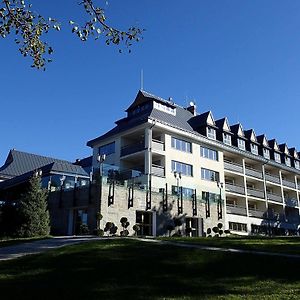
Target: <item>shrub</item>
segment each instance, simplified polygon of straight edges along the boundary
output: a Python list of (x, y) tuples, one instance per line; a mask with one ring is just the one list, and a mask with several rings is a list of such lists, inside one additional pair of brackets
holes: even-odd
[(220, 236), (224, 233), (223, 230), (219, 230), (219, 234)]
[(217, 226), (219, 229), (222, 229), (223, 225), (222, 223), (218, 223)]
[(213, 227), (212, 231), (216, 234), (219, 233), (219, 228), (217, 227)]
[(135, 235), (137, 235), (138, 231), (140, 230), (140, 226), (136, 224), (134, 225), (133, 226), (133, 230), (135, 231)]
[(212, 230), (211, 232), (211, 228), (208, 228), (207, 231), (208, 236), (210, 233), (211, 235)]
[(104, 235), (104, 230), (100, 229), (96, 228), (98, 229), (94, 229), (93, 232), (94, 235), (101, 237)]
[(225, 235), (226, 234), (230, 234), (230, 230), (226, 229), (228, 230), (224, 230)]
[(88, 224), (81, 224), (79, 228), (79, 234), (83, 234), (84, 235), (89, 234), (89, 229), (87, 225)]

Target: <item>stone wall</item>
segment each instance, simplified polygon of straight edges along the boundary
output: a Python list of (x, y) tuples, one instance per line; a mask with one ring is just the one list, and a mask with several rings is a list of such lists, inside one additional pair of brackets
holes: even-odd
[[(49, 208), (51, 220), (52, 234), (74, 234), (74, 219), (73, 221), (74, 210), (85, 209), (88, 213), (88, 225), (91, 232), (97, 227), (96, 215), (100, 205), (100, 184), (94, 184), (90, 187), (84, 187), (74, 190), (59, 191), (50, 193), (49, 198)], [(100, 223), (100, 228), (104, 229), (106, 222), (113, 222), (118, 228), (117, 234), (120, 234), (121, 228), (120, 219), (125, 216), (131, 225), (128, 228), (130, 235), (135, 234), (132, 228), (136, 221), (136, 211), (146, 211), (147, 195), (146, 190), (134, 189), (132, 198), (132, 191), (129, 187), (118, 185), (113, 186), (103, 182), (102, 188), (101, 207), (101, 213), (103, 217)], [(171, 195), (167, 195), (167, 211), (163, 210), (163, 198), (166, 196), (162, 193), (152, 192), (151, 197), (151, 207), (148, 211), (153, 213), (153, 235), (168, 235), (167, 225), (171, 223), (174, 217), (178, 217), (183, 221), (184, 225), (178, 228), (183, 234), (185, 229), (185, 217), (193, 217), (192, 200), (183, 199), (183, 210), (182, 214), (178, 215), (177, 196)], [(206, 217), (206, 211), (205, 202), (197, 197), (197, 213), (194, 217), (198, 218), (199, 228), (199, 235), (201, 235), (209, 229), (215, 226), (219, 223), (224, 223), (224, 206), (223, 211), (222, 219), (218, 220), (217, 203), (210, 203), (210, 217)], [(113, 203), (109, 205), (109, 196)], [(112, 200), (113, 191), (114, 196)], [(150, 196), (148, 193), (148, 200)]]

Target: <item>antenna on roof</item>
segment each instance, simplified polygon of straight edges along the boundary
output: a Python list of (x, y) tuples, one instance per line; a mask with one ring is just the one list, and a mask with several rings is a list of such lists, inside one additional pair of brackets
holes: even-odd
[(140, 86), (141, 84), (140, 88), (142, 92), (143, 91), (144, 85), (144, 78), (143, 69), (141, 69), (140, 78)]

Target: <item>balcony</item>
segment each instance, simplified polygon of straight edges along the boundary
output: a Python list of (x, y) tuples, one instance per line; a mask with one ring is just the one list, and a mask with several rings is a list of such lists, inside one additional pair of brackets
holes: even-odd
[(144, 142), (139, 142), (139, 143), (128, 145), (121, 148), (121, 157), (124, 156), (138, 152), (143, 151), (145, 148)]
[(243, 165), (239, 164), (224, 160), (224, 168), (227, 170), (236, 172), (241, 173), (243, 173)]
[(286, 222), (289, 223), (296, 223), (298, 225), (300, 220), (299, 215), (290, 215), (292, 216), (287, 215), (286, 218)]
[(152, 142), (152, 150), (155, 151), (165, 151), (165, 146), (164, 142), (161, 142), (163, 141), (153, 139)]
[(244, 195), (245, 194), (245, 190), (243, 186), (241, 186), (229, 183), (225, 183), (225, 190), (227, 191), (236, 193)]
[(245, 169), (245, 173), (246, 175), (261, 179), (263, 178), (263, 176), (262, 172), (256, 169), (250, 168), (251, 167), (246, 167)]
[(294, 207), (298, 206), (298, 200), (295, 198), (285, 198), (284, 201), (286, 205), (290, 207)]
[(273, 201), (277, 202), (282, 203), (282, 196), (278, 194), (270, 193), (272, 192), (267, 192), (267, 199)]
[(267, 211), (263, 211), (255, 209), (248, 209), (248, 215), (251, 217), (261, 218), (265, 218), (267, 213), (265, 212)]
[(241, 215), (243, 216), (247, 216), (247, 212), (246, 207), (240, 206), (236, 206), (231, 204), (227, 204), (226, 207), (226, 212), (230, 214)]
[(153, 163), (152, 168), (152, 175), (162, 177), (166, 176), (165, 175), (165, 168), (163, 166), (155, 165)]
[(287, 187), (289, 187), (295, 189), (296, 187), (295, 182), (284, 179), (282, 179), (282, 184)]
[(275, 183), (280, 184), (280, 177), (278, 176), (267, 173), (265, 175), (265, 179), (268, 181)]
[(261, 198), (265, 198), (264, 191), (253, 188), (251, 188), (247, 187), (247, 195), (250, 196)]

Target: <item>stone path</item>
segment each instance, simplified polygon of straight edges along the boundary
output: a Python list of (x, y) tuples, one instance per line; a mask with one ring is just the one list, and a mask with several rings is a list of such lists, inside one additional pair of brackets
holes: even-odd
[(270, 256), (285, 257), (289, 258), (300, 259), (300, 255), (294, 254), (288, 254), (276, 252), (259, 251), (251, 250), (247, 250), (231, 248), (223, 248), (219, 247), (205, 246), (197, 244), (191, 244), (183, 242), (177, 242), (165, 241), (150, 239), (138, 239), (140, 240), (148, 242), (159, 242), (163, 244), (171, 245), (180, 247), (189, 248), (193, 248), (201, 250), (214, 251), (226, 252), (231, 253), (240, 253), (258, 255)]
[[(14, 245), (0, 248), (0, 261), (8, 260), (20, 257), (27, 255), (41, 253), (53, 249), (63, 247), (69, 245), (92, 241), (95, 240), (104, 240), (109, 239), (104, 237), (99, 238), (92, 236), (75, 236), (73, 237), (67, 236), (63, 237), (57, 237)], [(192, 244), (180, 242), (165, 241), (153, 239), (139, 238), (129, 238), (136, 240), (152, 243), (156, 243), (170, 245), (179, 247), (199, 249), (199, 250), (216, 251), (232, 253), (241, 253), (257, 255), (272, 256), (285, 257), (289, 258), (300, 259), (300, 255), (292, 254), (287, 254), (274, 252), (270, 252), (238, 249), (230, 248), (225, 248), (206, 246), (201, 245), (197, 244)]]
[(47, 251), (53, 249), (69, 245), (86, 242), (93, 240), (102, 240), (106, 238), (98, 238), (91, 236), (78, 236), (74, 237), (66, 236), (58, 237), (28, 242), (23, 243), (15, 245), (3, 247), (0, 247), (0, 261), (12, 259), (20, 257), (27, 255), (39, 253)]

